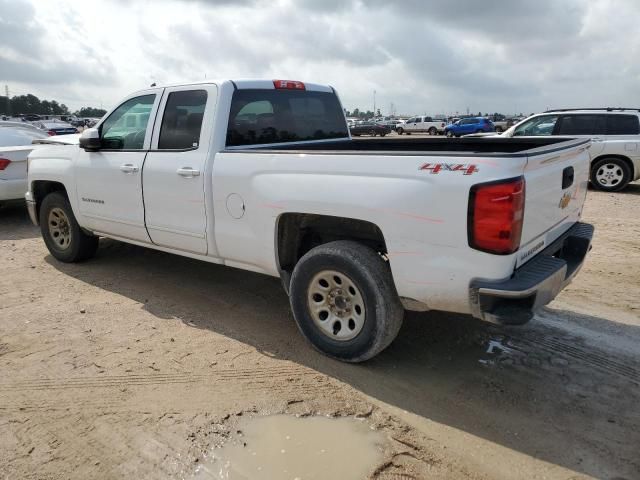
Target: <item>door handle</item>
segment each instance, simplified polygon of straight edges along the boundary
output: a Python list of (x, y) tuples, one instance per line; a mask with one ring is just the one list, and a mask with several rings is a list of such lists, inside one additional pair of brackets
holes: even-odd
[(200, 171), (194, 169), (190, 167), (182, 167), (177, 170), (177, 174), (181, 176), (186, 178), (190, 178), (195, 177), (200, 175)]
[(136, 166), (132, 164), (124, 164), (120, 166), (120, 170), (125, 173), (134, 173), (139, 171), (139, 167)]

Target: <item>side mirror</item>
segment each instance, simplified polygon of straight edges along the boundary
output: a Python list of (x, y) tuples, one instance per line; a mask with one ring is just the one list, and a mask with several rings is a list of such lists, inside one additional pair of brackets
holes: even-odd
[(79, 141), (80, 147), (87, 151), (96, 151), (100, 149), (102, 145), (101, 144), (100, 134), (98, 130), (94, 128), (90, 128), (84, 130), (81, 135)]

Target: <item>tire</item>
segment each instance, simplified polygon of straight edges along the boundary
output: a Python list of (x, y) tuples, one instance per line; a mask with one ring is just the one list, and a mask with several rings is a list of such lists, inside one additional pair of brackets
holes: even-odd
[(58, 260), (67, 263), (81, 262), (94, 256), (98, 247), (98, 237), (84, 233), (78, 224), (76, 220), (67, 197), (62, 192), (52, 192), (45, 197), (40, 207), (39, 218), (42, 236), (47, 247), (52, 256)]
[(376, 134), (375, 130), (370, 130), (369, 133), (369, 135), (375, 137), (376, 135)]
[(591, 167), (590, 180), (594, 188), (604, 191), (613, 192), (619, 191), (626, 187), (631, 179), (631, 170), (626, 162), (618, 158), (609, 157), (600, 159), (593, 163)]
[(436, 128), (435, 127), (431, 127), (428, 131), (429, 135), (434, 136), (438, 133)]
[(497, 133), (501, 133), (503, 132), (503, 128), (499, 126), (495, 127), (495, 132)]
[(385, 137), (386, 135), (386, 133), (381, 133), (380, 135), (381, 137)]
[(399, 127), (400, 128), (396, 128), (398, 129), (396, 130), (399, 135), (402, 135), (404, 132), (403, 128)]
[(449, 131), (446, 131), (446, 137), (451, 138), (453, 138), (455, 136), (451, 130), (447, 130)]
[(292, 311), (299, 330), (315, 349), (328, 356), (346, 362), (362, 362), (372, 358), (386, 348), (396, 337), (402, 325), (404, 311), (394, 285), (389, 265), (372, 249), (353, 241), (334, 241), (314, 248), (305, 254), (296, 265), (291, 278), (290, 297)]

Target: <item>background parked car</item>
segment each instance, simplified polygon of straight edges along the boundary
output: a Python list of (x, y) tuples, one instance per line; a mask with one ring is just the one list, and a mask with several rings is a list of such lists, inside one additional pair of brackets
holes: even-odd
[(431, 135), (436, 135), (443, 132), (447, 123), (442, 120), (436, 120), (428, 116), (417, 116), (409, 119), (396, 129), (399, 134), (408, 133), (406, 134), (415, 133), (428, 133)]
[(390, 127), (376, 123), (372, 122), (362, 122), (357, 124), (349, 126), (350, 131), (352, 136), (369, 135), (374, 136), (379, 135), (383, 137), (391, 132)]
[[(24, 195), (27, 189), (27, 157), (34, 148), (39, 148), (32, 142), (48, 142), (50, 138), (46, 132), (30, 124), (22, 122), (0, 122), (0, 202), (9, 200), (24, 199)], [(60, 141), (68, 139), (70, 143), (79, 143), (77, 134), (74, 139), (67, 137), (60, 137)]]
[(77, 128), (70, 124), (63, 122), (45, 121), (40, 122), (35, 122), (34, 125), (42, 130), (46, 131), (50, 135), (60, 135), (73, 134), (78, 133)]
[(482, 117), (471, 117), (461, 119), (452, 124), (447, 125), (445, 128), (445, 134), (449, 137), (456, 137), (467, 134), (473, 133), (490, 132), (494, 132), (494, 126), (492, 122), (486, 118)]
[(589, 138), (593, 141), (589, 151), (591, 158), (591, 184), (596, 188), (606, 191), (618, 191), (624, 188), (629, 182), (640, 179), (640, 109), (624, 109), (602, 108), (600, 109), (552, 110), (531, 116), (501, 134), (506, 137), (523, 136), (543, 136), (554, 135)]

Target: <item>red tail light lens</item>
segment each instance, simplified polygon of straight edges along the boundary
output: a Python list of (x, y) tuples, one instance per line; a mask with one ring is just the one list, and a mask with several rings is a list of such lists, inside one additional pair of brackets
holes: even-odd
[(8, 167), (11, 162), (11, 160), (4, 158), (0, 158), (0, 171), (4, 170)]
[(475, 185), (471, 188), (468, 213), (468, 236), (469, 244), (472, 248), (490, 253), (506, 255), (517, 251), (520, 245), (524, 213), (525, 199), (525, 181), (523, 177), (509, 180)]
[(306, 88), (303, 82), (290, 80), (273, 80), (273, 82), (275, 89), (303, 90), (307, 89)]
[(47, 132), (49, 136), (53, 136), (57, 134), (56, 133), (54, 130), (50, 130)]

